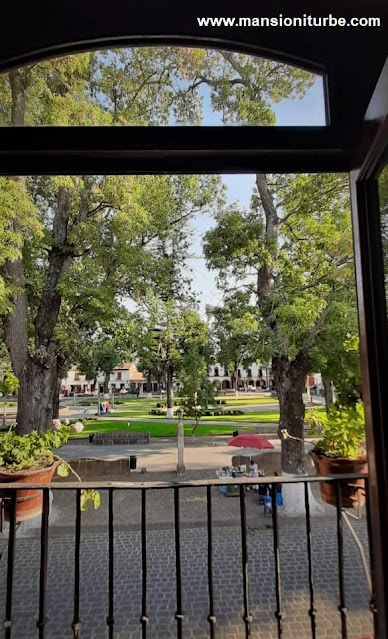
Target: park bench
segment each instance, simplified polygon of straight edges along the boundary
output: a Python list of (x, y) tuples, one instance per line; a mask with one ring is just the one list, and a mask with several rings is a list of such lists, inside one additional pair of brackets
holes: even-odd
[(145, 444), (150, 442), (150, 432), (136, 432), (125, 430), (127, 431), (117, 431), (109, 433), (95, 433), (93, 436), (92, 443), (98, 445), (127, 444), (125, 445), (138, 444)]

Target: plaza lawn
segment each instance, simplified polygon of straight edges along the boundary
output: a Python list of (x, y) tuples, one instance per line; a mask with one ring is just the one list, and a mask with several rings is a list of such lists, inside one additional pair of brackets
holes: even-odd
[[(135, 432), (150, 432), (151, 437), (166, 437), (177, 436), (177, 427), (176, 423), (172, 424), (161, 422), (132, 422), (128, 425), (128, 421), (120, 421), (96, 420), (86, 422), (84, 430), (80, 433), (74, 435), (74, 438), (84, 438), (95, 432), (106, 433), (117, 431), (128, 430)], [(235, 427), (231, 426), (199, 424), (196, 435), (228, 435), (232, 436)], [(190, 435), (194, 426), (188, 424), (184, 426), (184, 435)], [(248, 432), (253, 431), (253, 427), (245, 427), (242, 429)]]
[(218, 399), (226, 401), (226, 406), (254, 405), (271, 404), (278, 404), (278, 399), (271, 397), (253, 397), (255, 396), (250, 397), (248, 394), (243, 396), (223, 397), (216, 398)]
[[(253, 411), (245, 412), (244, 415), (222, 415), (222, 414), (211, 416), (204, 416), (199, 419), (201, 423), (209, 421), (232, 422), (271, 422), (271, 423), (279, 421), (279, 412), (275, 406), (273, 412), (272, 410), (266, 411)], [(113, 415), (116, 417), (129, 418), (138, 418), (143, 417), (148, 420), (163, 420), (166, 418), (162, 415), (151, 415), (144, 411), (143, 413), (139, 412), (133, 412), (127, 411), (123, 412), (119, 411), (114, 411)], [(194, 418), (186, 417), (183, 420)]]

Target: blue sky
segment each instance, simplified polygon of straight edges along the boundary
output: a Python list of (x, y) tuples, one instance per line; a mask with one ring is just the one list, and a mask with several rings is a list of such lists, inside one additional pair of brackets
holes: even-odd
[[(272, 106), (277, 118), (277, 126), (325, 126), (325, 115), (322, 77), (317, 77), (314, 85), (301, 100), (286, 100)], [(204, 259), (197, 259), (203, 256), (201, 243), (203, 234), (215, 225), (215, 221), (207, 215), (198, 215), (192, 222), (192, 227), (194, 231), (194, 239), (192, 251), (197, 257), (189, 262), (193, 279), (193, 288), (197, 293), (199, 298), (201, 315), (204, 315), (206, 304), (216, 305), (221, 303), (221, 293), (216, 289), (215, 274), (207, 270)], [(243, 174), (245, 175), (223, 175), (222, 179), (227, 188), (227, 195), (228, 203), (237, 202), (241, 208), (248, 208), (255, 180), (255, 175)], [(204, 95), (204, 125), (222, 125), (220, 115), (213, 112), (206, 95)]]

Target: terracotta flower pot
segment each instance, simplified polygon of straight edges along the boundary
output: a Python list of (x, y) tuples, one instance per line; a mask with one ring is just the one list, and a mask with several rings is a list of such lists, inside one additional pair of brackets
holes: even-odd
[[(340, 458), (333, 458), (310, 451), (311, 456), (318, 475), (325, 476), (343, 474), (366, 474), (368, 471), (368, 465), (365, 458), (356, 459)], [(341, 502), (342, 507), (347, 508), (357, 508), (364, 505), (365, 501), (365, 490), (360, 490), (354, 487), (355, 485), (360, 486), (365, 489), (365, 482), (362, 478), (350, 481), (346, 480), (340, 482)], [(322, 500), (336, 507), (336, 485), (332, 482), (321, 482), (320, 485), (321, 496)]]
[[(16, 523), (29, 520), (41, 514), (43, 505), (43, 490), (33, 489), (35, 490), (17, 490), (16, 515)], [(0, 470), (0, 483), (40, 483), (44, 484), (50, 482), (57, 467), (62, 462), (56, 459), (53, 464), (47, 468), (34, 470), (28, 470), (17, 472), (12, 472)], [(4, 516), (6, 521), (9, 521), (10, 511), (10, 504), (9, 499), (13, 491), (7, 490), (0, 490), (0, 498), (4, 498)]]

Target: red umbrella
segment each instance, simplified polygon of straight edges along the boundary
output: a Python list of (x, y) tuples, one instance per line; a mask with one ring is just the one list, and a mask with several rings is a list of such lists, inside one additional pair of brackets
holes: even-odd
[(232, 446), (250, 448), (256, 448), (261, 450), (266, 449), (272, 449), (274, 448), (273, 444), (264, 437), (260, 435), (251, 433), (253, 434), (244, 434), (236, 436), (229, 441), (227, 445)]

